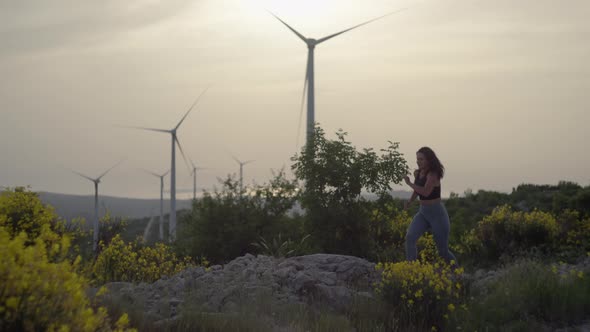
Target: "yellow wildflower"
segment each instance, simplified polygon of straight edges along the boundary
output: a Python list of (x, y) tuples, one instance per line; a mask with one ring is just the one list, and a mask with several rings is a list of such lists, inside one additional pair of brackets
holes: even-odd
[(419, 289), (419, 290), (415, 292), (414, 296), (417, 298), (421, 298), (423, 296), (423, 292), (422, 289)]

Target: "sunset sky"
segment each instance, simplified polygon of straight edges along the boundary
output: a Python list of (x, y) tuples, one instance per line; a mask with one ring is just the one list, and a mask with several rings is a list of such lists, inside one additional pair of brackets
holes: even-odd
[[(170, 137), (166, 134), (128, 129), (122, 126), (139, 126), (172, 129), (201, 91), (211, 87), (177, 132), (186, 154), (207, 170), (198, 173), (198, 187), (211, 189), (219, 177), (239, 171), (233, 157), (256, 160), (244, 168), (245, 184), (267, 182), (273, 169), (290, 168), (291, 158), (304, 142), (305, 114), (298, 134), (299, 113), (307, 52), (306, 45), (267, 11), (273, 12), (308, 38), (320, 38), (392, 11), (407, 9), (319, 44), (315, 51), (316, 119), (332, 139), (339, 127), (349, 133), (348, 139), (358, 148), (385, 148), (388, 141), (397, 141), (411, 166), (415, 166), (415, 150), (425, 145), (434, 148), (448, 171), (442, 183), (444, 193), (483, 189), (507, 192), (521, 183), (554, 184), (564, 179), (590, 186), (590, 133), (590, 1), (586, 0), (426, 0), (420, 1), (344, 0), (200, 0), (134, 1), (26, 0), (0, 1), (0, 186), (30, 185), (33, 190), (77, 194), (93, 194), (93, 184), (72, 173), (70, 169), (95, 177), (123, 158), (124, 162), (103, 178), (100, 194), (131, 197), (158, 197), (159, 180), (141, 172), (139, 167), (162, 173), (170, 167)], [(177, 152), (177, 188), (192, 188), (192, 181), (181, 157)]]

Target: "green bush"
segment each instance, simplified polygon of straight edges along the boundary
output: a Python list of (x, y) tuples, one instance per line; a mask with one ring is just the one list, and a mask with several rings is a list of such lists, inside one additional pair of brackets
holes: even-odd
[[(13, 238), (23, 232), (28, 236), (28, 242), (32, 244), (41, 234), (41, 230), (47, 225), (54, 233), (61, 234), (65, 233), (65, 224), (57, 216), (52, 207), (42, 203), (37, 194), (23, 187), (18, 187), (13, 190), (4, 191), (0, 193), (0, 227), (3, 227)], [(48, 232), (45, 232), (45, 238), (51, 237)]]
[[(5, 331), (107, 331), (111, 330), (109, 317), (105, 308), (93, 309), (91, 304), (85, 293), (89, 281), (77, 273), (80, 262), (79, 256), (73, 263), (67, 260), (53, 261), (48, 257), (64, 257), (69, 250), (70, 242), (68, 236), (58, 237), (50, 229), (47, 224), (34, 229), (39, 236), (33, 240), (24, 231), (14, 237), (5, 227), (0, 227), (0, 294), (0, 330)], [(116, 324), (115, 329), (121, 331), (127, 327), (126, 314)], [(46, 238), (57, 238), (49, 248), (44, 240)]]
[(79, 227), (67, 225), (57, 217), (52, 207), (42, 204), (37, 194), (22, 187), (0, 193), (0, 331), (96, 331), (125, 330), (128, 323), (125, 313), (112, 327), (106, 309), (101, 307), (95, 309), (85, 293), (88, 286), (88, 280), (80, 274), (81, 268), (81, 258), (73, 253), (71, 244), (81, 233)]
[(300, 255), (305, 252), (306, 248), (306, 242), (310, 235), (306, 235), (299, 241), (294, 241), (290, 239), (284, 239), (281, 233), (279, 233), (278, 237), (275, 237), (267, 241), (264, 237), (260, 237), (259, 241), (250, 244), (258, 250), (258, 253), (268, 256), (272, 256), (277, 258), (281, 258)]
[(101, 250), (92, 268), (92, 272), (94, 281), (100, 284), (116, 281), (139, 282), (153, 282), (159, 279), (163, 276), (170, 276), (181, 271), (189, 266), (194, 265), (188, 257), (181, 259), (177, 257), (170, 247), (162, 243), (158, 243), (153, 246), (143, 246), (138, 241), (126, 243), (121, 239), (120, 235), (116, 235), (108, 245), (100, 244)]
[(245, 189), (241, 193), (239, 182), (230, 176), (222, 182), (222, 188), (212, 193), (206, 192), (202, 198), (195, 201), (189, 214), (180, 219), (180, 229), (176, 246), (176, 250), (182, 254), (197, 257), (205, 256), (214, 263), (223, 263), (250, 252), (259, 252), (260, 249), (251, 244), (259, 242), (260, 238), (271, 239), (281, 234), (283, 238), (288, 240), (302, 239), (304, 235), (300, 217), (287, 214), (294, 205), (297, 199), (297, 188), (294, 181), (287, 180), (282, 170), (267, 184)]
[(510, 266), (484, 289), (473, 290), (466, 310), (457, 311), (452, 317), (451, 330), (476, 331), (538, 331), (534, 326), (546, 326), (550, 324), (553, 328), (576, 325), (587, 319), (590, 306), (590, 280), (585, 272), (573, 269), (560, 275), (556, 266), (550, 266), (532, 261), (526, 260), (517, 262)]
[(560, 259), (570, 261), (574, 261), (582, 256), (586, 256), (586, 253), (590, 253), (590, 217), (582, 217), (578, 211), (569, 210), (565, 210), (556, 218), (560, 227), (559, 241), (557, 242), (555, 250)]
[(405, 259), (405, 238), (408, 227), (412, 219), (410, 215), (405, 211), (399, 209), (393, 202), (377, 203), (370, 214), (368, 224), (373, 246), (368, 257), (371, 261), (399, 261)]
[(376, 292), (387, 302), (392, 306), (397, 328), (404, 328), (408, 330), (419, 330), (428, 329), (443, 330), (450, 313), (452, 313), (461, 306), (461, 296), (463, 292), (463, 287), (459, 279), (463, 272), (462, 268), (452, 269), (449, 265), (442, 263), (432, 263), (417, 261), (394, 263), (380, 263), (375, 267), (382, 272), (380, 281), (375, 286)]
[(485, 216), (477, 225), (467, 240), (470, 244), (470, 250), (481, 250), (484, 257), (491, 260), (496, 260), (502, 256), (507, 255), (509, 256), (516, 255), (531, 249), (538, 249), (542, 251), (547, 251), (552, 248), (559, 234), (559, 226), (555, 218), (552, 214), (535, 210), (531, 212), (514, 211), (507, 205), (495, 208), (491, 215)]

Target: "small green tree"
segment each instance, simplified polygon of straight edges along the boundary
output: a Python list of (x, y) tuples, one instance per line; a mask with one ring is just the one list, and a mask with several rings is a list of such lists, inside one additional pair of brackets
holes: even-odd
[(195, 257), (205, 257), (213, 263), (219, 263), (227, 261), (249, 252), (254, 252), (258, 249), (251, 244), (258, 241), (260, 237), (269, 238), (282, 234), (287, 239), (300, 239), (302, 231), (287, 213), (294, 205), (297, 199), (298, 190), (295, 181), (286, 179), (284, 171), (279, 171), (268, 184), (245, 188), (241, 192), (239, 182), (231, 176), (222, 181), (222, 188), (211, 193), (206, 192), (202, 198), (195, 201), (189, 214), (180, 220), (182, 229), (177, 240), (177, 248), (180, 254)]
[(408, 172), (408, 166), (402, 154), (398, 151), (399, 143), (389, 142), (389, 146), (381, 151), (381, 156), (370, 148), (359, 151), (346, 139), (347, 133), (340, 130), (336, 133), (337, 139), (333, 140), (327, 139), (323, 130), (317, 125), (310, 146), (305, 146), (299, 155), (294, 156), (292, 168), (297, 178), (305, 183), (301, 198), (302, 207), (307, 211), (306, 232), (312, 235), (314, 243), (318, 244), (324, 252), (348, 254), (367, 257), (374, 246), (370, 233), (370, 214), (374, 206), (360, 195), (364, 192), (376, 193), (380, 196), (386, 195), (392, 189), (391, 184), (399, 184)]

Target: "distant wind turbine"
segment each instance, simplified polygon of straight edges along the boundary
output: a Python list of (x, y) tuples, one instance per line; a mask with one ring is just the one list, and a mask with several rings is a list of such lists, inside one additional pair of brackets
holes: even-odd
[(142, 170), (160, 179), (160, 208), (159, 229), (159, 239), (163, 241), (163, 232), (164, 234), (163, 227), (163, 204), (164, 182), (164, 177), (171, 171), (169, 170), (162, 174), (158, 174), (147, 170)]
[(282, 23), (301, 39), (308, 46), (308, 53), (306, 73), (304, 84), (301, 112), (303, 109), (303, 101), (307, 87), (307, 128), (306, 135), (307, 133), (306, 144), (309, 144), (311, 139), (313, 138), (313, 134), (315, 122), (315, 90), (314, 67), (314, 51), (315, 47), (325, 41), (344, 33), (382, 18), (407, 9), (405, 8), (373, 19), (336, 33), (327, 36), (319, 39), (307, 38), (290, 26), (276, 15), (270, 11), (271, 16), (272, 15)]
[(103, 177), (110, 171), (121, 163), (123, 162), (121, 161), (116, 164), (107, 170), (98, 177), (96, 178), (92, 178), (88, 176), (78, 172), (71, 170), (74, 173), (93, 182), (94, 182), (95, 191), (94, 210), (94, 219), (93, 246), (93, 250), (96, 254), (98, 246), (99, 228), (98, 205), (98, 185), (101, 181), (102, 177)]
[(197, 167), (193, 161), (189, 158), (190, 162), (192, 166), (192, 170), (191, 174), (193, 177), (193, 200), (196, 200), (197, 180), (196, 182), (197, 172), (199, 170), (203, 170), (207, 168)]
[(177, 144), (187, 166), (190, 170), (187, 160), (177, 136), (177, 130), (188, 115), (191, 112), (202, 96), (207, 91), (208, 87), (199, 95), (191, 106), (175, 127), (169, 130), (165, 129), (161, 129), (140, 127), (133, 127), (131, 128), (153, 131), (167, 133), (171, 134), (171, 167), (170, 190), (170, 204), (169, 227), (169, 241), (174, 242), (176, 238), (176, 178), (175, 155), (175, 148)]
[(242, 161), (238, 159), (234, 156), (231, 157), (239, 164), (240, 168), (239, 174), (240, 176), (239, 180), (240, 188), (240, 195), (243, 191), (243, 166), (250, 163), (255, 161), (256, 160), (252, 160)]

